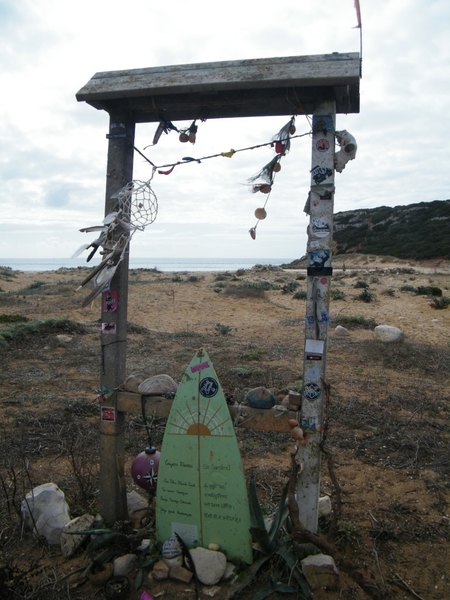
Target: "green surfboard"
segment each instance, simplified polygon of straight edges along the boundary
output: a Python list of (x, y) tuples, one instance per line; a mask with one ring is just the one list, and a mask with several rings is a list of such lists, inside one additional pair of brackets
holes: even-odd
[(170, 411), (162, 444), (156, 496), (156, 520), (157, 540), (163, 542), (177, 533), (189, 547), (200, 546), (207, 548), (211, 543), (217, 544), (230, 560), (241, 560), (251, 565), (252, 559), (249, 506), (242, 463), (233, 424), (223, 392), (212, 364), (205, 350), (201, 348), (194, 356), (183, 376)]

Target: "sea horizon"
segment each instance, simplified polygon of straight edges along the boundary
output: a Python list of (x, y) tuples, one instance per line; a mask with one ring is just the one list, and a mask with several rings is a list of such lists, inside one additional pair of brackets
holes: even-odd
[[(187, 257), (171, 258), (129, 258), (129, 269), (155, 269), (164, 272), (198, 271), (196, 272), (233, 271), (240, 269), (250, 269), (256, 265), (267, 265), (278, 266), (292, 262), (296, 258), (191, 258)], [(4, 267), (19, 271), (56, 271), (62, 268), (69, 269), (76, 269), (82, 267), (92, 268), (99, 264), (99, 258), (88, 263), (84, 258), (0, 258), (0, 267)]]

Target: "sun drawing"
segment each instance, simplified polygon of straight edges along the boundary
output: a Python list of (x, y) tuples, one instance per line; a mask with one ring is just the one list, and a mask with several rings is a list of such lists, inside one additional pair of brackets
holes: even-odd
[(224, 409), (219, 405), (218, 409), (211, 405), (211, 399), (209, 399), (205, 408), (203, 408), (199, 405), (193, 410), (186, 401), (184, 408), (177, 410), (168, 423), (171, 428), (170, 433), (181, 435), (208, 436), (212, 435), (217, 436), (229, 436), (229, 416), (220, 414)]

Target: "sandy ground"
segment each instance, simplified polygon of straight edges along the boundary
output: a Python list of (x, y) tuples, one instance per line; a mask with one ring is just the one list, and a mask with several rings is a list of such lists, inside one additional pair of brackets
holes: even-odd
[[(346, 556), (370, 572), (394, 599), (414, 597), (429, 600), (444, 600), (450, 597), (450, 570), (448, 562), (450, 485), (448, 461), (450, 389), (449, 374), (450, 308), (439, 310), (431, 306), (431, 299), (412, 290), (432, 285), (441, 288), (444, 297), (450, 297), (450, 269), (448, 264), (410, 263), (373, 257), (353, 256), (336, 260), (332, 290), (343, 292), (343, 299), (331, 300), (327, 376), (331, 391), (329, 443), (335, 459), (335, 467), (342, 489), (344, 521), (349, 542), (345, 547)], [(198, 346), (203, 344), (211, 357), (227, 396), (238, 401), (250, 386), (265, 385), (281, 397), (286, 388), (292, 389), (301, 382), (304, 335), (305, 301), (294, 297), (295, 292), (306, 291), (305, 270), (253, 269), (238, 273), (159, 273), (152, 270), (130, 270), (129, 278), (128, 321), (130, 326), (127, 372), (148, 376), (164, 372), (178, 379)], [(0, 315), (20, 315), (31, 318), (67, 317), (85, 326), (86, 333), (75, 337), (71, 346), (62, 347), (49, 338), (22, 342), (1, 353), (0, 410), (4, 432), (32, 430), (37, 438), (42, 434), (43, 414), (56, 415), (55, 409), (70, 398), (80, 412), (94, 405), (98, 374), (100, 298), (84, 309), (80, 304), (91, 289), (74, 291), (88, 271), (78, 269), (64, 269), (54, 272), (3, 272), (0, 281)], [(259, 488), (265, 503), (275, 506), (292, 449), (289, 440), (255, 437), (239, 433), (246, 473), (260, 474)], [(350, 336), (340, 339), (334, 331), (338, 318), (354, 316), (403, 329), (406, 341), (395, 349), (373, 343), (373, 327), (349, 328)], [(58, 463), (60, 448), (30, 455), (34, 473), (51, 472), (66, 485), (67, 470)], [(338, 590), (317, 590), (313, 600), (365, 597), (344, 574)], [(336, 498), (329, 474), (324, 466), (322, 492)], [(363, 280), (374, 297), (370, 303), (358, 300)], [(85, 589), (69, 598), (92, 598), (95, 593)], [(361, 537), (351, 539), (349, 522)], [(193, 597), (186, 593), (176, 588), (177, 598)], [(260, 293), (242, 292), (242, 288), (260, 289)], [(161, 586), (150, 588), (154, 595), (165, 589)], [(61, 571), (70, 567), (58, 558)], [(237, 370), (249, 377), (243, 381), (236, 374)], [(131, 441), (127, 461), (134, 455)], [(295, 281), (296, 291), (285, 292)], [(220, 591), (215, 600), (227, 597)]]

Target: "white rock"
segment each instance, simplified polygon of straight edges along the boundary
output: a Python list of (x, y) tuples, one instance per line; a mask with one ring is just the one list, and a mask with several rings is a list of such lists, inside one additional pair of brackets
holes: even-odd
[(227, 562), (226, 566), (226, 570), (224, 575), (223, 578), (225, 580), (231, 580), (235, 575), (237, 571), (237, 566), (230, 562)]
[(62, 334), (58, 334), (60, 335), (56, 335), (56, 340), (59, 345), (64, 346), (68, 345), (72, 340), (73, 338), (70, 336), (69, 336)]
[(68, 558), (74, 554), (85, 540), (89, 537), (89, 534), (76, 535), (72, 532), (87, 530), (92, 528), (95, 518), (93, 515), (85, 514), (70, 521), (63, 529), (60, 540), (62, 555), (66, 558)]
[(318, 515), (321, 516), (327, 516), (331, 514), (332, 510), (331, 500), (330, 497), (326, 495), (319, 498), (318, 507)]
[(114, 576), (125, 576), (129, 574), (134, 568), (137, 564), (137, 556), (134, 554), (128, 554), (117, 557), (113, 562), (114, 566)]
[(132, 492), (127, 493), (127, 502), (128, 514), (131, 521), (132, 521), (135, 528), (140, 528), (142, 524), (144, 518), (148, 517), (149, 513), (148, 499), (145, 499), (144, 497), (134, 490), (130, 491)]
[(171, 568), (175, 566), (183, 566), (184, 560), (184, 558), (182, 554), (179, 555), (171, 558), (163, 557), (162, 560), (169, 568)]
[(311, 588), (332, 587), (338, 586), (339, 578), (339, 573), (335, 564), (334, 559), (330, 556), (322, 554), (318, 554), (316, 555), (310, 555), (301, 561), (302, 571)]
[(138, 390), (140, 394), (145, 395), (164, 395), (168, 393), (176, 393), (178, 386), (176, 383), (169, 375), (162, 374), (156, 376), (150, 377), (146, 379), (139, 385)]
[(226, 556), (221, 552), (209, 550), (201, 547), (198, 547), (191, 550), (190, 551), (197, 575), (199, 581), (205, 585), (214, 585), (218, 583), (225, 573), (227, 564)]
[(404, 332), (400, 329), (396, 327), (385, 325), (377, 325), (374, 330), (374, 336), (377, 340), (388, 343), (395, 343), (403, 341), (404, 337)]
[(334, 331), (336, 335), (342, 337), (347, 336), (351, 335), (350, 334), (349, 330), (342, 326), (338, 325), (337, 325)]
[(70, 522), (69, 507), (65, 499), (64, 493), (53, 483), (46, 483), (36, 487), (30, 492), (26, 496), (21, 506), (22, 513), (26, 526), (34, 531), (36, 535), (45, 537), (49, 545), (59, 545), (64, 527)]
[(182, 549), (176, 537), (171, 537), (164, 542), (162, 548), (162, 554), (163, 558), (167, 558), (170, 559), (178, 556), (182, 554)]

